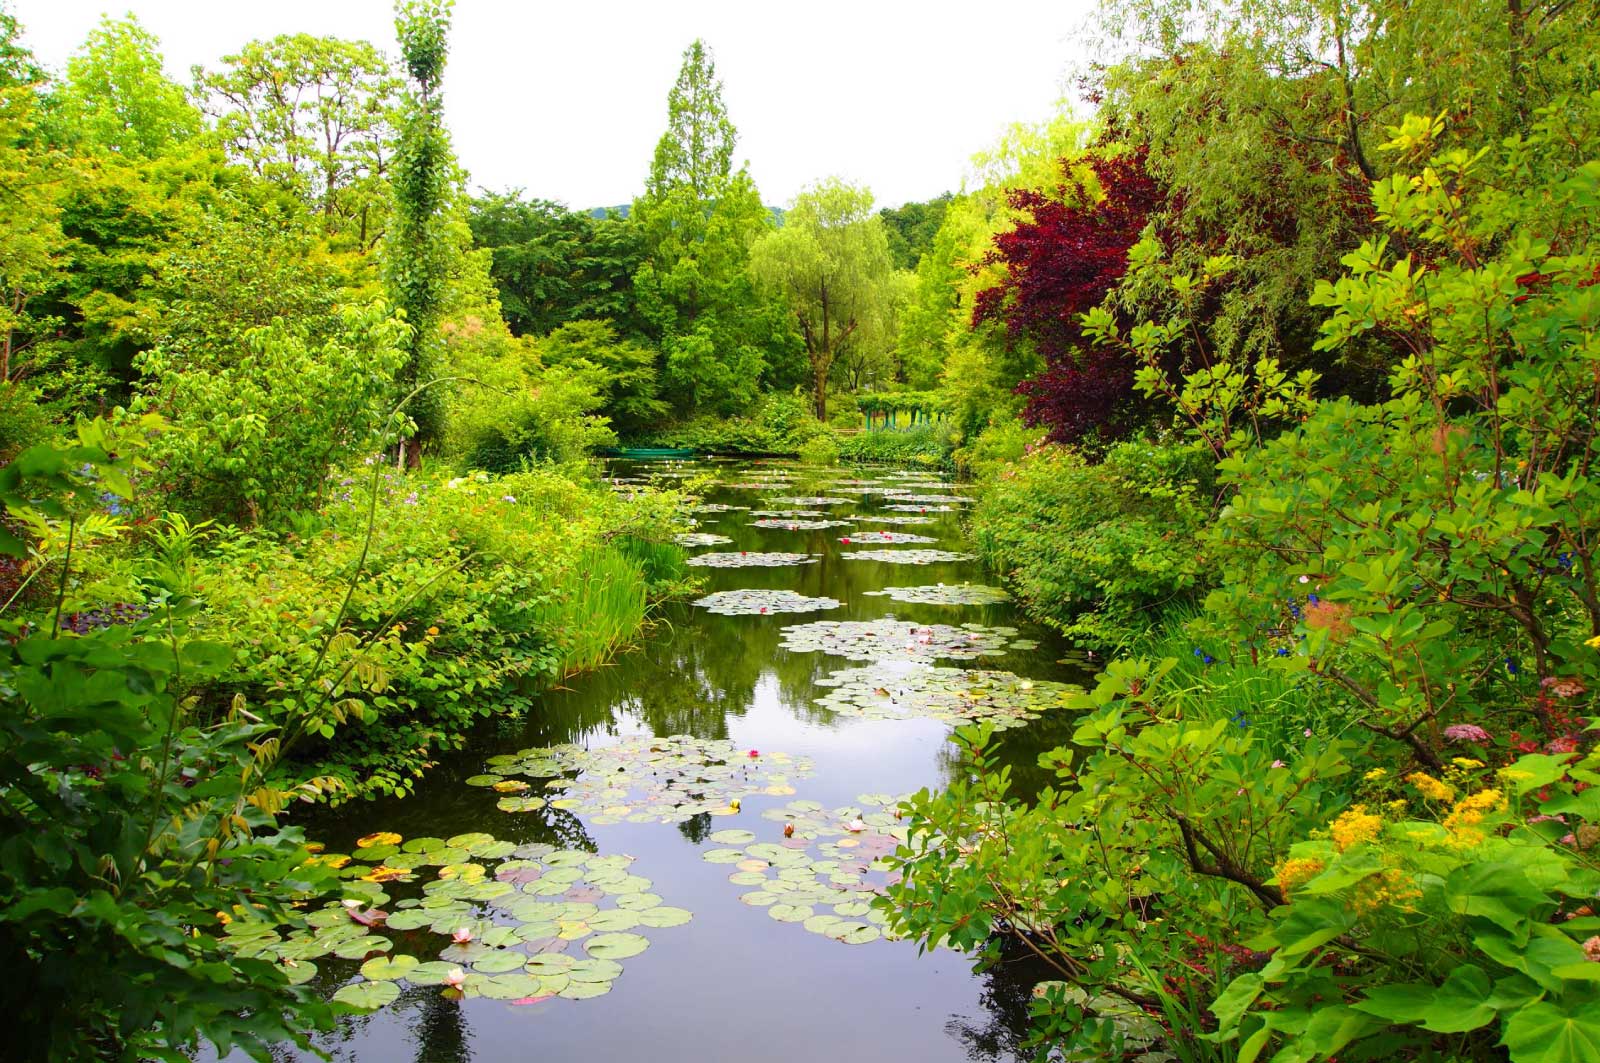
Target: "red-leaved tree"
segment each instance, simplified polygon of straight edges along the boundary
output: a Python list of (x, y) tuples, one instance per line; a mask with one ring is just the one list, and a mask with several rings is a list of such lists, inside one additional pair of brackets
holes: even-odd
[[(1029, 343), (1046, 364), (1043, 371), (1019, 384), (1016, 391), (1028, 398), (1022, 416), (1028, 424), (1046, 427), (1052, 441), (1110, 440), (1126, 434), (1136, 423), (1139, 408), (1133, 388), (1134, 365), (1124, 352), (1090, 346), (1079, 332), (1078, 316), (1103, 301), (1127, 269), (1127, 252), (1163, 199), (1161, 190), (1145, 170), (1143, 149), (1116, 155), (1094, 154), (1082, 160), (1063, 160), (1064, 183), (1051, 194), (1026, 189), (1009, 192), (1011, 207), (1028, 213), (1028, 219), (996, 237), (985, 262), (1005, 265), (1005, 280), (979, 293), (973, 311), (973, 326), (989, 321), (1002, 322), (1009, 343)], [(1094, 196), (1072, 174), (1071, 167), (1080, 162), (1092, 171), (1102, 195)]]

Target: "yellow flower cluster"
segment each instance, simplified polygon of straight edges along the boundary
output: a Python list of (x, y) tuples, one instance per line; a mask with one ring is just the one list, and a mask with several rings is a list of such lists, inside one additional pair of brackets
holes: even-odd
[(1365, 781), (1374, 782), (1378, 781), (1387, 776), (1387, 769), (1380, 767), (1372, 769), (1365, 773), (1363, 777)]
[(1464, 770), (1470, 770), (1484, 767), (1484, 762), (1473, 758), (1461, 757), (1456, 757), (1451, 760), (1455, 766)]
[(1406, 777), (1406, 781), (1413, 785), (1424, 797), (1434, 801), (1443, 802), (1453, 801), (1456, 795), (1453, 787), (1423, 772), (1414, 772)]
[(1444, 827), (1450, 832), (1452, 844), (1462, 847), (1469, 847), (1479, 844), (1486, 834), (1479, 827), (1487, 813), (1504, 811), (1506, 802), (1501, 790), (1486, 789), (1465, 797), (1455, 803), (1450, 814), (1443, 821)]
[(1323, 872), (1326, 866), (1323, 861), (1313, 858), (1289, 858), (1277, 870), (1276, 876), (1277, 882), (1285, 898), (1289, 898), (1293, 891)]
[(1393, 868), (1389, 868), (1378, 874), (1365, 879), (1356, 886), (1351, 904), (1357, 912), (1365, 914), (1384, 907), (1410, 908), (1410, 902), (1421, 896), (1421, 891), (1406, 872)]
[(1365, 804), (1358, 804), (1340, 815), (1330, 826), (1330, 834), (1337, 848), (1342, 852), (1360, 843), (1374, 840), (1382, 827), (1383, 821), (1381, 817), (1368, 812)]

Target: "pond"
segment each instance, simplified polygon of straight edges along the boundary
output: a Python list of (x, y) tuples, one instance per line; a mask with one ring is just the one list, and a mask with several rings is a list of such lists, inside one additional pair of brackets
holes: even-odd
[[(319, 1044), (336, 1059), (370, 1061), (622, 1060), (913, 1061), (1012, 1060), (1026, 1024), (1028, 994), (1042, 974), (1022, 959), (976, 976), (967, 956), (885, 938), (867, 901), (883, 877), (872, 861), (895, 840), (894, 797), (945, 783), (956, 766), (946, 735), (961, 719), (986, 718), (1005, 728), (1002, 745), (1024, 786), (1038, 785), (1037, 753), (1065, 741), (1071, 722), (1049, 704), (1059, 682), (1083, 679), (1056, 660), (1063, 648), (1025, 621), (972, 558), (960, 530), (968, 497), (933, 474), (903, 470), (805, 470), (782, 463), (613, 462), (616, 490), (710, 473), (688, 552), (707, 585), (697, 601), (674, 604), (639, 648), (543, 697), (528, 719), (493, 721), (466, 750), (438, 765), (407, 800), (354, 805), (305, 820), (310, 834), (356, 862), (410, 876), (371, 885), (392, 924), (364, 934), (331, 908), (304, 974), (322, 991), (387, 1004), (344, 1023)], [(464, 997), (441, 986), (465, 975)]]

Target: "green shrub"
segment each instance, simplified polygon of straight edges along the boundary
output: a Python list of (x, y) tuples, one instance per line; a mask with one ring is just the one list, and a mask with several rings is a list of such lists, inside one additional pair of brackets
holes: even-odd
[(948, 471), (951, 467), (952, 431), (950, 426), (940, 423), (926, 423), (904, 429), (877, 429), (839, 437), (840, 456), (845, 462), (920, 465)]
[(1087, 464), (1071, 451), (1057, 446), (1042, 447), (995, 478), (983, 494), (972, 518), (973, 535), (981, 557), (1016, 591), (1030, 615), (1089, 645), (1122, 645), (1157, 622), (1159, 609), (1194, 600), (1206, 590), (1209, 574), (1199, 552), (1197, 537), (1209, 518), (1210, 455), (1199, 447), (1131, 442), (1113, 447), (1102, 464)]
[[(189, 1058), (204, 1043), (266, 1061), (271, 1041), (294, 1040), (307, 1050), (306, 1030), (331, 1026), (334, 1012), (310, 987), (288, 984), (284, 966), (227, 946), (220, 912), (249, 910), (279, 924), (306, 925), (294, 906), (337, 887), (329, 869), (311, 864), (299, 830), (279, 828), (275, 816), (290, 800), (317, 795), (320, 781), (287, 788), (269, 781), (284, 735), (237, 702), (209, 719), (195, 713), (190, 696), (225, 670), (232, 655), (227, 645), (193, 638), (194, 603), (168, 597), (90, 613), (68, 572), (57, 583), (64, 593), (42, 615), (18, 617), (13, 602), (0, 602), (0, 799), (6, 838), (0, 857), (0, 963), (18, 975), (0, 981), (11, 1041), (7, 1058), (34, 1060)], [(100, 515), (106, 492), (127, 499), (147, 424), (118, 435), (99, 422), (81, 425), (72, 443), (37, 445), (0, 472), (0, 502), (31, 527), (47, 525), (75, 544), (77, 529)], [(23, 544), (0, 531), (0, 553), (22, 556)]]
[(804, 443), (828, 431), (813, 415), (806, 400), (792, 394), (774, 393), (762, 397), (749, 414), (726, 419), (707, 417), (663, 429), (637, 441), (642, 444), (690, 448), (704, 452), (732, 454), (796, 454)]
[(1015, 418), (1006, 417), (992, 420), (982, 431), (954, 451), (952, 458), (957, 472), (965, 478), (984, 483), (993, 481), (1006, 466), (1018, 462), (1034, 449), (1041, 445), (1046, 434), (1045, 429), (1028, 427)]
[[(482, 474), (440, 482), (380, 469), (373, 535), (366, 541), (369, 481), (350, 478), (316, 534), (278, 538), (240, 533), (219, 538), (196, 564), (208, 611), (201, 624), (234, 647), (234, 663), (208, 691), (207, 704), (220, 710), (237, 693), (249, 698), (275, 722), (296, 721), (308, 732), (299, 759), (341, 779), (351, 794), (406, 792), (437, 752), (457, 747), (477, 719), (526, 709), (540, 684), (598, 662), (643, 624), (651, 587), (675, 579), (671, 552), (644, 562), (623, 543), (631, 537), (668, 537), (675, 524), (672, 496), (645, 495), (630, 501), (549, 467), (497, 478)], [(294, 677), (313, 673), (329, 678), (327, 689), (310, 701), (283, 691)], [(331, 644), (344, 584), (364, 554), (365, 565)]]
[(833, 436), (819, 435), (801, 446), (799, 452), (800, 460), (807, 465), (829, 467), (838, 465), (840, 461), (840, 448)]

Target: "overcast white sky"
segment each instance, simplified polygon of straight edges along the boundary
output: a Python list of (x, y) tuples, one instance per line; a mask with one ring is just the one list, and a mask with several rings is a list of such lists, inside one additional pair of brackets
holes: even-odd
[[(579, 208), (628, 202), (641, 189), (655, 141), (665, 126), (665, 100), (686, 45), (698, 35), (713, 47), (728, 109), (741, 137), (735, 160), (747, 160), (767, 203), (784, 204), (807, 182), (833, 174), (870, 185), (882, 206), (923, 199), (957, 186), (971, 154), (989, 145), (1010, 122), (1043, 120), (1066, 89), (1064, 78), (1085, 56), (1083, 31), (1094, 0), (810, 0), (543, 2), (457, 0), (445, 87), (448, 124), (474, 187), (517, 188)], [(396, 55), (389, 0), (10, 0), (34, 52), (47, 66), (59, 71), (102, 14), (131, 12), (162, 40), (168, 72), (187, 85), (191, 64), (210, 65), (246, 41), (292, 31), (366, 39)]]

